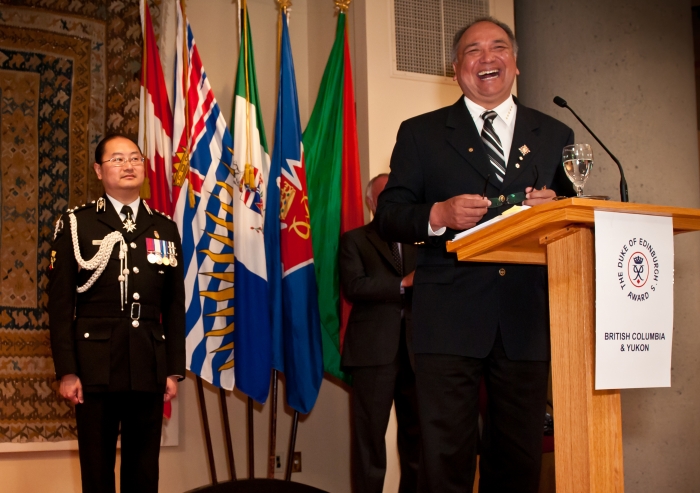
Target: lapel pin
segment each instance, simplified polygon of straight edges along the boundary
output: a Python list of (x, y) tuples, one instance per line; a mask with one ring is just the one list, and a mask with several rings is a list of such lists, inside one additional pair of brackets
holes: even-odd
[(96, 207), (96, 211), (99, 212), (104, 212), (106, 211), (105, 204), (105, 199), (102, 197), (101, 197), (97, 200)]
[(520, 147), (519, 150), (522, 156), (524, 156), (531, 152), (527, 145), (524, 145)]

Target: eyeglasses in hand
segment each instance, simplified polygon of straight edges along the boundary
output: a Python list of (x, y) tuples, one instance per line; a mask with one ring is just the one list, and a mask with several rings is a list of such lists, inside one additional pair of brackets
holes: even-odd
[[(502, 195), (492, 198), (488, 198), (491, 202), (489, 209), (500, 207), (503, 205), (515, 205), (523, 202), (526, 198), (526, 192), (518, 192), (506, 196)], [(534, 190), (539, 178), (538, 167), (535, 165), (533, 169), (534, 180), (531, 188)], [(492, 176), (489, 174), (486, 179), (482, 196), (485, 197), (486, 192), (490, 176)]]

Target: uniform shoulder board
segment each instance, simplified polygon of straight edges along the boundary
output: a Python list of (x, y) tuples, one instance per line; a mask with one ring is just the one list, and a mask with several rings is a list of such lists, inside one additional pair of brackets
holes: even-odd
[(74, 213), (78, 211), (83, 210), (94, 205), (94, 201), (91, 203), (89, 203), (76, 206), (74, 208), (70, 209), (70, 208), (66, 210), (64, 214)]
[(165, 217), (170, 220), (174, 222), (174, 221), (171, 216), (164, 213), (155, 209), (152, 209), (156, 212), (164, 217)]

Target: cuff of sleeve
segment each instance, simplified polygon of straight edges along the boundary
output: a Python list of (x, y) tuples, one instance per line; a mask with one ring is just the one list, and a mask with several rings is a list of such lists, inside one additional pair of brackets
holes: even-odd
[[(446, 227), (444, 227), (440, 228), (436, 231), (433, 230), (429, 220), (428, 221), (428, 236), (431, 237), (441, 236), (445, 233), (446, 229)], [(435, 204), (434, 203), (431, 207), (432, 210), (432, 208)]]
[(428, 225), (428, 236), (434, 237), (437, 236), (441, 236), (445, 233), (446, 229), (446, 227), (439, 228), (437, 231), (434, 231), (431, 226), (429, 222)]

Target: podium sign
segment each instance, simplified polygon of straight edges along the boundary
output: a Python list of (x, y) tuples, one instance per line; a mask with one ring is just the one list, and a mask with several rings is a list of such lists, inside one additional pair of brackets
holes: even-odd
[(596, 303), (596, 338), (595, 389), (670, 387), (673, 320), (673, 293), (674, 265), (673, 220), (669, 217), (629, 214), (595, 210)]

